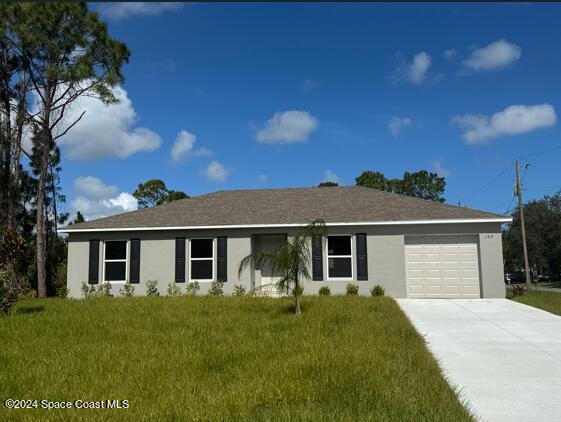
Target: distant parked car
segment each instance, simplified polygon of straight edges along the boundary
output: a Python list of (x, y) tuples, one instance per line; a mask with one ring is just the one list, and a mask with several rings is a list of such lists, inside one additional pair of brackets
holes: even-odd
[(505, 273), (505, 284), (521, 283), (525, 282), (526, 278), (524, 273), (522, 272), (516, 272), (512, 273)]

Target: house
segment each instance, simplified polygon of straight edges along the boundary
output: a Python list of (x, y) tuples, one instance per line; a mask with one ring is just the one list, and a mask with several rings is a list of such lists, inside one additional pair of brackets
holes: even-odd
[(82, 282), (94, 284), (110, 281), (115, 295), (126, 280), (135, 284), (135, 294), (144, 294), (147, 281), (157, 279), (162, 293), (170, 282), (184, 283), (197, 279), (204, 294), (212, 280), (224, 280), (224, 294), (232, 292), (234, 284), (243, 284), (247, 290), (271, 284), (279, 274), (272, 274), (270, 269), (249, 267), (238, 276), (239, 261), (252, 251), (270, 251), (301, 227), (316, 219), (322, 219), (326, 222), (328, 234), (322, 242), (312, 242), (310, 273), (314, 279), (304, 283), (304, 294), (317, 294), (321, 286), (328, 285), (333, 294), (344, 293), (348, 282), (359, 284), (359, 294), (369, 294), (369, 289), (376, 284), (382, 285), (388, 295), (395, 297), (426, 298), (477, 298), (504, 297), (505, 292), (502, 254), (501, 225), (512, 220), (500, 215), (362, 187), (314, 187), (307, 188), (240, 190), (225, 190), (69, 226), (60, 231), (68, 233), (68, 286), (71, 297), (80, 297)]

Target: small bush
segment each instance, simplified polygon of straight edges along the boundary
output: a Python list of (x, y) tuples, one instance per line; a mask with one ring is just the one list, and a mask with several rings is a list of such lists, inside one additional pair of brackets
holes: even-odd
[(96, 296), (96, 289), (94, 285), (91, 285), (86, 282), (82, 282), (81, 289), (82, 295), (87, 299), (92, 298)]
[(112, 297), (111, 291), (112, 287), (111, 283), (106, 281), (106, 282), (101, 283), (98, 287), (97, 292), (98, 296), (103, 297)]
[(104, 282), (100, 284), (96, 287), (95, 285), (91, 285), (86, 282), (83, 282), (81, 287), (82, 295), (87, 299), (99, 297), (112, 297), (111, 291), (112, 287), (111, 282)]
[(330, 296), (331, 294), (330, 288), (327, 286), (321, 286), (319, 290), (319, 295), (322, 296)]
[(235, 296), (244, 296), (246, 293), (246, 289), (243, 285), (239, 284), (235, 284), (237, 285), (234, 285), (233, 294)]
[(125, 297), (132, 297), (134, 294), (135, 289), (133, 285), (129, 282), (127, 281), (119, 291), (120, 294)]
[(505, 298), (508, 299), (513, 299), (514, 297), (514, 296), (511, 290), (507, 288)]
[(187, 284), (186, 290), (186, 294), (192, 296), (197, 295), (198, 291), (199, 293), (200, 287), (198, 281), (192, 281)]
[(0, 270), (0, 316), (4, 315), (8, 315), (11, 311), (18, 298), (18, 292), (11, 281), (9, 273), (6, 271)]
[(160, 294), (158, 288), (158, 280), (148, 280), (146, 284), (146, 295), (149, 296), (159, 296)]
[(372, 288), (370, 290), (371, 295), (374, 296), (384, 296), (385, 292), (385, 289), (381, 286), (377, 284)]
[(516, 285), (512, 287), (511, 291), (513, 296), (515, 297), (520, 296), (524, 296), (526, 292), (525, 286), (521, 285)]
[(56, 295), (61, 298), (65, 299), (67, 298), (69, 293), (69, 289), (65, 286), (64, 287), (60, 287), (56, 288)]
[(354, 296), (358, 295), (359, 287), (357, 284), (349, 283), (346, 287), (346, 294), (350, 296)]
[(214, 281), (214, 280), (210, 283), (210, 287), (208, 291), (208, 295), (211, 296), (222, 296), (223, 294), (223, 290), (224, 282), (220, 281)]
[(181, 290), (179, 286), (174, 282), (172, 282), (168, 284), (167, 291), (167, 295), (170, 296), (175, 296), (173, 297), (181, 296)]

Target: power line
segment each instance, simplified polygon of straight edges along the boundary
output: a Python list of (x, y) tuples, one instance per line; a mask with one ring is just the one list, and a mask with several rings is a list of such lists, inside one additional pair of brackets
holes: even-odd
[(534, 153), (532, 153), (527, 155), (521, 156), (518, 158), (523, 159), (529, 157), (535, 156), (547, 153), (558, 150), (561, 150), (561, 146), (557, 147), (555, 147), (550, 149)]
[(470, 198), (477, 194), (486, 188), (498, 179), (511, 168), (514, 164), (514, 162), (511, 162), (510, 164), (488, 182), (478, 189), (472, 193), (464, 197), (459, 199), (457, 202), (461, 202), (465, 200), (466, 199)]

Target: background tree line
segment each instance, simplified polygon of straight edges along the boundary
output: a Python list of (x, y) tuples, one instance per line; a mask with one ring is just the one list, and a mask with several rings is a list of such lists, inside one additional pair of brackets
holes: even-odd
[(45, 297), (56, 285), (54, 275), (67, 254), (64, 241), (58, 237), (57, 225), (67, 220), (68, 215), (59, 213), (56, 206), (65, 200), (60, 191), (59, 180), (61, 161), (57, 140), (67, 134), (81, 118), (69, 121), (66, 111), (79, 97), (86, 95), (95, 97), (106, 103), (116, 102), (110, 88), (123, 81), (122, 65), (128, 61), (130, 53), (125, 44), (111, 38), (108, 34), (107, 25), (99, 20), (97, 14), (89, 11), (85, 3), (2, 3), (0, 9), (0, 250), (12, 252), (0, 256), (0, 292), (3, 298), (12, 297), (26, 284), (35, 286), (39, 297)]

